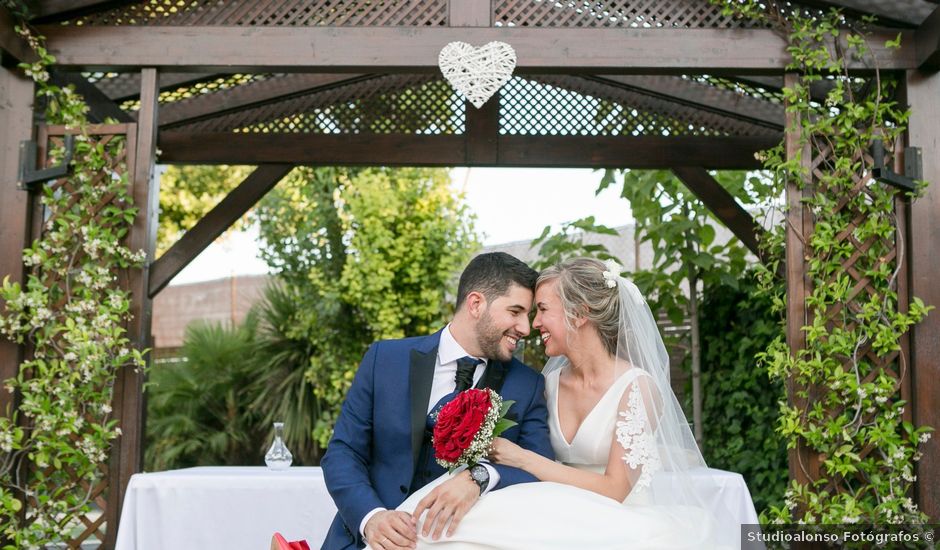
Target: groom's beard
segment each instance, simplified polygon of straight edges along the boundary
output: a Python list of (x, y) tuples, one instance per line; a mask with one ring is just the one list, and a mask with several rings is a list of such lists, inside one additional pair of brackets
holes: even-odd
[(512, 357), (511, 353), (504, 350), (501, 342), (505, 332), (499, 329), (495, 324), (487, 309), (483, 314), (477, 326), (477, 337), (479, 346), (485, 358), (496, 360), (503, 362), (509, 361)]

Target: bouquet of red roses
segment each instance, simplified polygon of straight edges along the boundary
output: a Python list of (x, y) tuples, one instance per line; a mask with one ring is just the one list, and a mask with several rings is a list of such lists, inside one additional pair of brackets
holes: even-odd
[(436, 462), (451, 471), (462, 465), (473, 466), (487, 454), (494, 439), (507, 429), (517, 424), (504, 417), (514, 401), (504, 401), (499, 394), (490, 389), (469, 389), (460, 393), (440, 410), (433, 432), (433, 444)]

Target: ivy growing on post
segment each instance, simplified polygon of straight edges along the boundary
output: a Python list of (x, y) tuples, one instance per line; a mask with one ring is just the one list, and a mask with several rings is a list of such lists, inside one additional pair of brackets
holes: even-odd
[[(864, 26), (872, 20), (854, 23), (835, 10), (824, 13), (774, 7), (754, 0), (711, 0), (724, 6), (724, 14), (759, 19), (786, 36), (792, 61), (787, 69), (800, 74), (784, 90), (790, 121), (786, 131), (797, 140), (788, 159), (782, 145), (766, 153), (765, 165), (780, 181), (803, 193), (800, 208), (808, 209), (812, 222), (810, 234), (802, 234), (809, 287), (805, 300), (807, 324), (801, 328), (806, 343), (793, 351), (779, 336), (760, 357), (773, 377), (789, 385), (792, 402), (781, 404), (777, 429), (791, 449), (808, 448), (816, 464), (799, 463), (808, 482), (792, 480), (783, 506), (771, 508), (767, 519), (774, 522), (839, 523), (923, 523), (927, 518), (910, 498), (919, 446), (930, 437), (931, 427), (915, 426), (906, 419), (901, 387), (908, 374), (900, 343), (912, 326), (922, 320), (929, 310), (916, 296), (907, 304), (898, 302), (898, 276), (906, 259), (897, 212), (899, 200), (915, 200), (926, 184), (920, 181), (916, 192), (905, 193), (872, 179), (869, 153), (874, 142), (881, 140), (889, 151), (900, 142), (910, 114), (892, 97), (897, 83), (874, 68), (874, 76), (865, 80), (848, 74), (847, 63), (859, 59), (870, 59)], [(787, 307), (782, 282), (773, 271), (783, 258), (785, 227), (780, 226), (765, 244), (777, 260), (763, 271), (764, 285), (773, 295), (779, 312)], [(809, 85), (825, 81), (831, 87), (823, 100), (813, 100)], [(813, 155), (812, 162), (802, 156), (804, 149)], [(898, 41), (889, 41), (886, 47), (899, 47)]]
[[(127, 141), (116, 137), (106, 142), (89, 137), (84, 100), (71, 89), (50, 84), (48, 69), (54, 62), (37, 36), (18, 28), (38, 55), (38, 61), (20, 66), (36, 83), (38, 98), (46, 102), (46, 122), (65, 126), (76, 135), (70, 175), (43, 188), (40, 199), (45, 211), (43, 233), (23, 252), (23, 260), (29, 271), (24, 286), (4, 278), (0, 293), (0, 334), (27, 347), (27, 359), (20, 364), (18, 377), (3, 381), (4, 391), (19, 393), (19, 405), (9, 417), (0, 417), (0, 536), (13, 548), (36, 548), (69, 540), (84, 528), (78, 519), (91, 511), (93, 491), (101, 484), (113, 441), (121, 434), (111, 410), (113, 384), (119, 368), (144, 368), (143, 351), (134, 348), (124, 332), (130, 317), (128, 292), (118, 289), (118, 278), (143, 264), (144, 251), (131, 252), (123, 242), (138, 212), (130, 197), (127, 170), (114, 170), (114, 159), (121, 158)], [(62, 150), (53, 148), (49, 155), (53, 163), (61, 160)]]

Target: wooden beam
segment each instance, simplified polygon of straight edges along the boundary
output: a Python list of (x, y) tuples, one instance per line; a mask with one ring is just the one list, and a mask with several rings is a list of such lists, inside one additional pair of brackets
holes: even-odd
[[(940, 145), (940, 73), (913, 71), (908, 73), (906, 83), (908, 103), (912, 112), (909, 123), (908, 144), (923, 148), (923, 179), (930, 182), (925, 195), (913, 202), (910, 211), (910, 242), (905, 252), (909, 255), (910, 294), (921, 299), (927, 304), (938, 308), (927, 315), (926, 319), (913, 327), (910, 369), (913, 394), (913, 420), (915, 424), (940, 427), (940, 333), (940, 285), (936, 279), (940, 269), (940, 171), (940, 159), (937, 155)], [(917, 480), (916, 497), (919, 508), (930, 517), (931, 523), (940, 522), (940, 439), (936, 433), (929, 441), (920, 446), (924, 457), (915, 465)]]
[[(128, 150), (133, 152), (133, 158), (128, 167), (131, 175), (131, 192), (134, 205), (139, 209), (127, 237), (129, 249), (142, 250), (147, 254), (143, 268), (128, 270), (127, 285), (130, 295), (130, 319), (127, 329), (127, 336), (136, 348), (142, 350), (151, 348), (152, 300), (148, 296), (149, 269), (155, 251), (157, 220), (159, 205), (159, 191), (154, 173), (155, 166), (159, 91), (157, 69), (145, 68), (141, 71), (141, 98), (136, 125), (129, 124)], [(143, 390), (144, 372), (125, 367), (118, 370), (113, 389), (115, 414), (123, 433), (112, 447), (112, 460), (109, 466), (109, 490), (105, 547), (113, 549), (124, 496), (131, 476), (142, 469), (143, 459), (144, 425)]]
[(82, 96), (89, 107), (88, 117), (90, 122), (97, 123), (104, 123), (107, 117), (113, 118), (119, 122), (134, 122), (134, 118), (123, 110), (103, 93), (93, 84), (83, 77), (79, 73), (67, 72), (53, 70), (50, 77), (54, 83), (62, 87), (71, 84), (77, 93)]
[(917, 59), (917, 66), (922, 70), (940, 70), (940, 7), (938, 7), (931, 14), (922, 24), (917, 30), (915, 34), (915, 39)]
[(783, 130), (784, 120), (784, 111), (783, 106), (764, 100), (683, 78), (670, 76), (632, 75), (604, 75), (597, 77), (598, 81), (631, 89), (720, 114)]
[(499, 106), (500, 94), (497, 93), (478, 109), (468, 101), (465, 101), (466, 117), (466, 163), (471, 164), (493, 164), (498, 161), (499, 145)]
[(759, 236), (763, 231), (753, 218), (718, 181), (713, 178), (705, 169), (697, 167), (673, 168), (674, 173), (708, 208), (750, 251), (760, 258), (765, 258), (759, 246)]
[(705, 136), (683, 137), (599, 137), (577, 136), (499, 136), (499, 166), (621, 168), (652, 169), (667, 169), (686, 166), (704, 167), (710, 169), (758, 169), (762, 164), (753, 157), (756, 152), (770, 148), (780, 143), (780, 137), (719, 137)]
[(0, 62), (3, 66), (12, 67), (21, 62), (32, 62), (38, 59), (35, 53), (26, 41), (16, 33), (15, 28), (17, 24), (17, 19), (5, 6), (0, 6)]
[[(735, 75), (733, 78), (743, 84), (779, 91), (783, 89), (783, 77), (779, 76), (771, 76), (749, 75), (750, 76)], [(828, 93), (834, 86), (833, 81), (829, 80), (823, 80), (809, 83), (810, 96), (814, 101), (824, 102)]]
[(261, 165), (247, 177), (236, 189), (232, 191), (152, 265), (149, 287), (149, 296), (153, 298), (181, 271), (207, 247), (238, 220), (284, 177), (291, 171), (294, 165), (286, 164)]
[(167, 104), (161, 108), (161, 128), (172, 127), (228, 112), (275, 101), (302, 93), (308, 93), (318, 89), (324, 89), (357, 81), (362, 79), (362, 75), (338, 74), (291, 74), (272, 78), (245, 84), (221, 91)]
[[(104, 26), (45, 26), (38, 28), (48, 39), (48, 47), (61, 66), (86, 70), (119, 70), (152, 65), (174, 71), (267, 72), (398, 72), (421, 73), (438, 72), (438, 53), (445, 44), (457, 40), (479, 45), (496, 39), (512, 44), (517, 54), (517, 73), (598, 73), (619, 74), (640, 73), (779, 74), (790, 61), (785, 39), (769, 29), (626, 29), (602, 28), (472, 27), (309, 27), (160, 26), (146, 27)], [(876, 30), (870, 41), (875, 62), (883, 70), (914, 68), (915, 62), (911, 39), (914, 31), (902, 31), (902, 48), (889, 50), (882, 45), (896, 35)], [(871, 68), (853, 62), (850, 69), (865, 71)]]
[[(30, 238), (31, 214), (31, 198), (29, 192), (17, 187), (20, 141), (33, 139), (33, 118), (34, 82), (24, 77), (20, 72), (0, 67), (0, 112), (0, 212), (0, 281), (7, 277), (11, 283), (23, 283), (25, 278), (22, 253)], [(23, 356), (23, 347), (0, 336), (0, 380), (6, 380), (16, 376)], [(8, 416), (12, 411), (14, 396), (6, 391), (0, 391), (0, 416)]]
[(167, 131), (160, 134), (161, 162), (185, 164), (254, 164), (277, 163), (323, 165), (471, 166), (666, 168), (693, 166), (711, 169), (757, 169), (762, 166), (754, 157), (755, 153), (778, 144), (780, 140), (775, 137), (654, 137), (528, 136), (497, 136), (497, 158), (479, 156), (468, 158), (467, 135), (345, 135), (253, 133), (190, 133)]
[(160, 134), (159, 146), (162, 153), (159, 161), (165, 163), (194, 164), (259, 164), (274, 163), (328, 165), (394, 165), (451, 166), (462, 164), (464, 160), (464, 137), (459, 135), (434, 136), (291, 134), (259, 133), (235, 133), (223, 132), (195, 134), (166, 130)]

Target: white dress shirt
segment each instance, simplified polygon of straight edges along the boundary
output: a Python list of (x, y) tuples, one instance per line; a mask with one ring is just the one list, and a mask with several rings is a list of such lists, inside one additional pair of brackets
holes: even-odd
[[(455, 339), (448, 324), (441, 333), (430, 396), (427, 408), (428, 415), (440, 399), (456, 390), (457, 359), (470, 356)], [(487, 469), (491, 478), (483, 492), (485, 494), (498, 483), (500, 478), (498, 473), (493, 466), (483, 463)], [(377, 513), (386, 509), (381, 507), (372, 510), (365, 515), (360, 525), (360, 533), (365, 537), (364, 529), (369, 520)], [(485, 359), (476, 368), (473, 377), (473, 387), (477, 384), (484, 374), (487, 363)]]

